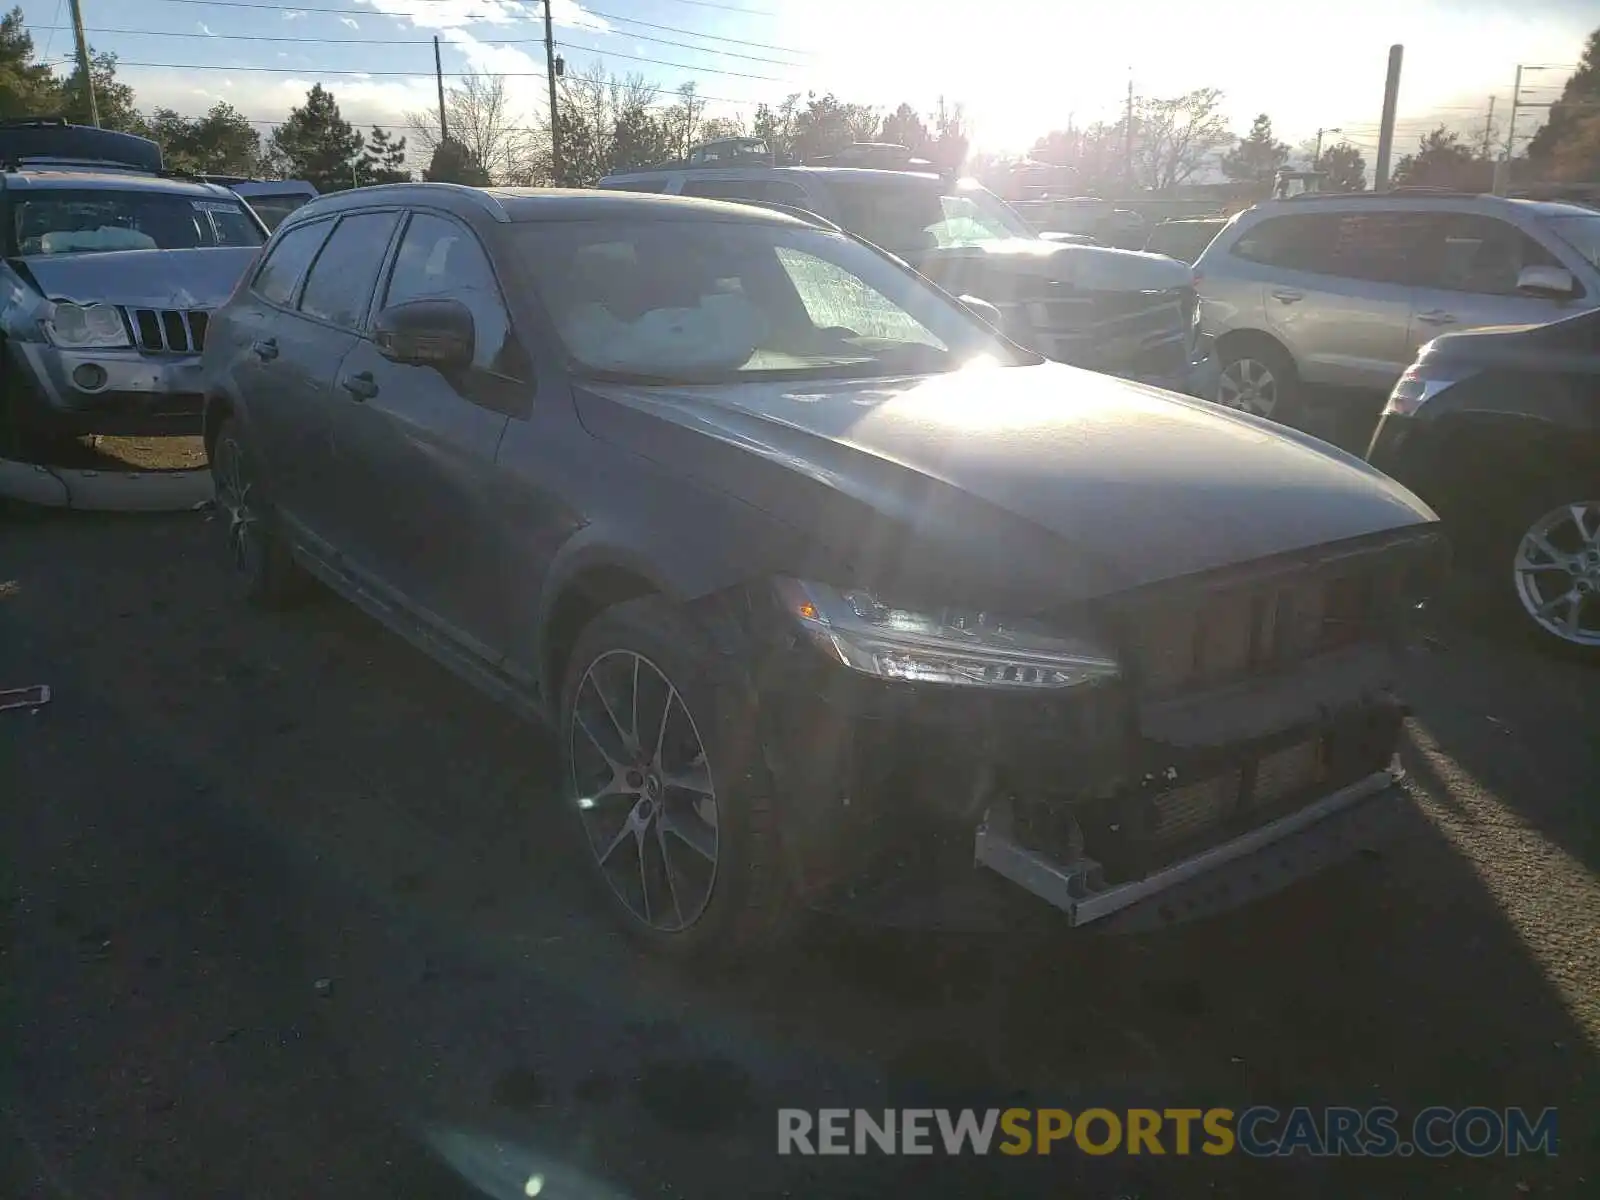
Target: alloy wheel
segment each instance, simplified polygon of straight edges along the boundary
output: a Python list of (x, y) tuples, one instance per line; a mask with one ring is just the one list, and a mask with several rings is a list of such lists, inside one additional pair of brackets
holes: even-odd
[(213, 473), (216, 504), (227, 523), (225, 531), (226, 544), (233, 566), (242, 575), (252, 577), (259, 571), (259, 560), (263, 549), (259, 527), (259, 515), (254, 506), (251, 494), (253, 487), (242, 449), (237, 440), (231, 437), (222, 437), (213, 450)]
[(1523, 609), (1543, 630), (1568, 644), (1600, 648), (1600, 501), (1580, 501), (1557, 507), (1537, 519), (1522, 536), (1514, 560), (1514, 584)]
[(640, 654), (618, 650), (599, 655), (587, 668), (574, 697), (567, 731), (572, 793), (593, 854), (608, 885), (634, 918), (657, 933), (681, 933), (692, 927), (705, 912), (715, 886), (719, 844), (717, 797), (703, 739), (682, 696), (658, 666)]
[(1271, 417), (1277, 405), (1278, 395), (1278, 381), (1268, 366), (1258, 360), (1247, 357), (1241, 357), (1226, 364), (1221, 371), (1218, 396), (1220, 404), (1265, 418)]

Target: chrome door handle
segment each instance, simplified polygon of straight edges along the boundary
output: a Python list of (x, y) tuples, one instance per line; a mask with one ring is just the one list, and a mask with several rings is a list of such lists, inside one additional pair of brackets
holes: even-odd
[(1444, 325), (1456, 323), (1456, 318), (1452, 313), (1442, 310), (1435, 309), (1417, 313), (1417, 320), (1430, 325)]
[(364, 402), (378, 394), (379, 388), (370, 372), (366, 371), (346, 376), (340, 381), (342, 387), (358, 402)]
[(263, 362), (275, 359), (279, 353), (278, 347), (275, 339), (255, 340), (251, 346), (251, 351)]
[(1298, 291), (1286, 289), (1274, 289), (1271, 293), (1273, 298), (1285, 304), (1292, 304), (1304, 299), (1304, 294)]

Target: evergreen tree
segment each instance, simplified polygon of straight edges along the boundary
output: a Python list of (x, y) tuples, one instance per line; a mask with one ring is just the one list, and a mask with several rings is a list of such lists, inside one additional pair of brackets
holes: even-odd
[(353, 170), (364, 150), (364, 139), (342, 116), (334, 96), (317, 83), (309, 91), (304, 105), (292, 109), (287, 119), (274, 130), (269, 141), (269, 153), (283, 161), (285, 174), (289, 177), (309, 181), (321, 192), (348, 189), (354, 185)]
[(362, 184), (379, 184), (407, 182), (412, 181), (412, 173), (406, 165), (406, 139), (403, 135), (397, 139), (385, 129), (375, 125), (366, 139), (366, 146), (358, 168), (358, 176)]
[(481, 187), (489, 186), (490, 181), (488, 173), (472, 156), (465, 146), (452, 138), (440, 143), (434, 153), (429, 166), (424, 173), (424, 179), (429, 182), (448, 182)]

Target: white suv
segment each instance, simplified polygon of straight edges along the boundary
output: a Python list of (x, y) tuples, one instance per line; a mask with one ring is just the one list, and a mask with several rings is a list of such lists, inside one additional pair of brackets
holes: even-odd
[(1223, 374), (1219, 398), (1225, 404), (1293, 425), (1304, 417), (1303, 383), (1387, 393), (1424, 344), (1443, 332), (1487, 326), (1543, 324), (1600, 305), (1600, 211), (1574, 205), (1508, 199), (1485, 195), (1404, 189), (1378, 194), (1312, 194), (1260, 204), (1234, 218), (1195, 263), (1203, 330), (1215, 337)]

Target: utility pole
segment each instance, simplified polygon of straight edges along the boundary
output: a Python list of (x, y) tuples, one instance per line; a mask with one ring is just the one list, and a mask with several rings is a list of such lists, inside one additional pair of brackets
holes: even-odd
[(554, 43), (550, 0), (543, 0), (549, 108), (551, 128), (553, 182), (559, 183), (563, 177), (563, 159), (557, 100), (557, 66)]
[(1492, 94), (1488, 99), (1488, 108), (1483, 139), (1483, 155), (1486, 161), (1491, 158), (1492, 150), (1493, 122), (1496, 99)]
[(1374, 192), (1388, 191), (1395, 121), (1403, 55), (1403, 45), (1395, 44), (1390, 47), (1375, 172)]
[(1316, 148), (1312, 166), (1315, 170), (1321, 159), (1324, 135), (1328, 133), (1342, 133), (1342, 128), (1318, 128), (1316, 138)]
[(91, 68), (91, 62), (86, 40), (80, 0), (70, 0), (71, 15), (76, 45), (76, 52), (79, 68), (83, 81), (90, 117), (90, 123), (97, 128), (101, 127)]
[(1125, 187), (1131, 195), (1134, 183), (1133, 172), (1134, 150), (1134, 86), (1130, 68), (1130, 77), (1128, 82), (1125, 121), (1124, 172)]
[(440, 135), (441, 144), (448, 140), (445, 93), (443, 81), (440, 45), (439, 37), (435, 35), (433, 40), (436, 74)]

